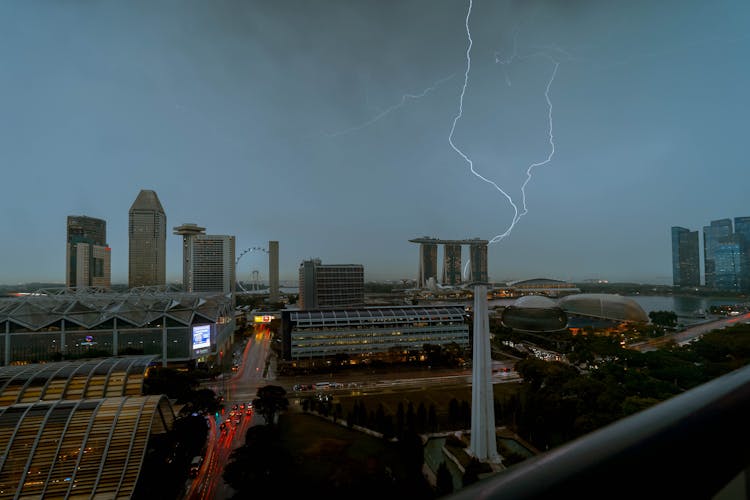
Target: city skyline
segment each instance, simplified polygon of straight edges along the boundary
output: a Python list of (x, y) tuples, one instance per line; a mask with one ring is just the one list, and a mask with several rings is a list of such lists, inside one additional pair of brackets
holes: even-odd
[[(527, 210), (508, 237), (487, 247), (488, 274), (491, 282), (544, 277), (574, 281), (597, 279), (672, 284), (671, 226), (699, 229), (708, 221), (750, 213), (744, 193), (744, 109), (750, 108), (746, 91), (750, 74), (743, 64), (750, 40), (744, 29), (750, 20), (750, 5), (736, 0), (708, 6), (705, 2), (497, 3), (474, 1), (468, 23), (472, 39), (468, 77), (466, 24), (469, 2), (410, 1), (390, 5), (369, 1), (341, 4), (274, 3), (229, 1), (219, 5), (188, 1), (179, 8), (165, 3), (89, 5), (84, 3), (0, 5), (0, 50), (7, 70), (0, 78), (4, 101), (0, 153), (9, 190), (0, 199), (0, 226), (7, 237), (24, 245), (4, 245), (0, 251), (0, 284), (65, 281), (66, 216), (76, 213), (106, 221), (113, 284), (128, 282), (128, 207), (142, 188), (157, 192), (171, 228), (192, 221), (216, 234), (235, 234), (237, 252), (279, 240), (279, 279), (293, 282), (303, 260), (363, 264), (366, 280), (417, 279), (419, 256), (410, 240), (417, 237), (493, 239), (514, 221), (514, 210), (500, 193), (475, 177), (448, 141), (454, 124), (453, 142), (472, 159), (478, 172), (505, 188), (519, 207), (527, 168), (548, 158), (552, 136), (555, 148), (549, 162), (536, 168), (525, 187)], [(166, 236), (166, 281), (181, 282), (182, 238)], [(254, 268), (268, 281), (267, 254), (251, 252), (243, 258), (237, 279), (248, 281)]]

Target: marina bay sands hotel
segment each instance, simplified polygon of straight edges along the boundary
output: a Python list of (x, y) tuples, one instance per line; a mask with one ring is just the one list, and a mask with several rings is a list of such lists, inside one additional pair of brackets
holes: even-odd
[(462, 284), (462, 245), (469, 245), (469, 274), (467, 282), (488, 282), (487, 263), (487, 255), (488, 241), (477, 238), (458, 240), (447, 240), (425, 237), (408, 240), (419, 245), (419, 271), (418, 284), (419, 288), (425, 288), (432, 277), (437, 282), (438, 245), (443, 245), (443, 255), (442, 284), (456, 286)]

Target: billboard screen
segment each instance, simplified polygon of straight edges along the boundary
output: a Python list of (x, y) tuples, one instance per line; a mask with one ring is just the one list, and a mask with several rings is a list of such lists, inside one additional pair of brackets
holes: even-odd
[(192, 327), (192, 331), (193, 341), (192, 345), (193, 351), (206, 348), (210, 348), (211, 342), (211, 324), (205, 325), (196, 325)]

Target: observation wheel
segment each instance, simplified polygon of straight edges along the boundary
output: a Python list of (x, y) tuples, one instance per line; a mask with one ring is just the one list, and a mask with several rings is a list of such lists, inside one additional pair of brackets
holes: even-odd
[[(242, 257), (249, 253), (254, 252), (259, 252), (268, 253), (268, 250), (262, 247), (251, 247), (244, 250), (237, 256), (235, 264), (235, 271), (237, 287), (245, 293), (249, 293), (249, 290), (242, 286), (242, 283), (240, 277), (240, 269), (239, 265)], [(252, 272), (257, 273), (257, 270)]]

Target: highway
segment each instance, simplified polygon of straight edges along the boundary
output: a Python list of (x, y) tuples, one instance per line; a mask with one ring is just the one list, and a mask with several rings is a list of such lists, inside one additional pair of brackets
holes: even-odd
[(699, 338), (704, 334), (714, 330), (719, 330), (738, 323), (745, 322), (750, 322), (750, 312), (736, 316), (726, 317), (692, 326), (686, 330), (647, 341), (629, 345), (629, 348), (643, 352), (653, 351), (658, 349), (673, 341), (680, 345), (684, 345)]

